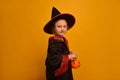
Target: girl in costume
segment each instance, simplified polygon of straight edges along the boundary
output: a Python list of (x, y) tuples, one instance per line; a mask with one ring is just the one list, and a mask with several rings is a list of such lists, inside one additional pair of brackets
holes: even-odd
[(44, 27), (44, 31), (49, 34), (54, 34), (54, 36), (50, 37), (49, 40), (47, 53), (46, 62), (45, 60), (46, 68), (46, 80), (73, 80), (72, 70), (71, 61), (73, 59), (77, 58), (77, 53), (75, 52), (69, 51), (68, 41), (67, 40), (64, 36), (67, 30), (68, 30), (73, 27), (73, 26), (75, 23), (75, 17), (73, 15), (66, 13), (61, 14), (54, 6), (52, 10), (52, 15), (51, 19)]

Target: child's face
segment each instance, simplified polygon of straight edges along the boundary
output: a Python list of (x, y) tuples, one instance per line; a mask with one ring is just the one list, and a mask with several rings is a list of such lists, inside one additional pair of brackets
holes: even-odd
[(58, 20), (55, 24), (54, 29), (54, 34), (58, 36), (64, 36), (65, 32), (66, 33), (68, 26), (66, 20), (62, 19)]

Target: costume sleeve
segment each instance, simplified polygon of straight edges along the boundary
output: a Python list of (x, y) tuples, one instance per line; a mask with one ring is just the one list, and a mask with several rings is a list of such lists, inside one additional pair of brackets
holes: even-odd
[(53, 41), (49, 41), (48, 51), (47, 60), (47, 61), (49, 65), (50, 66), (55, 69), (57, 69), (59, 67), (62, 60), (61, 49), (61, 44), (59, 42)]
[(60, 42), (54, 41), (50, 41), (49, 44), (48, 50), (48, 54), (47, 58), (48, 60), (47, 61), (50, 66), (55, 70), (55, 76), (58, 76), (62, 74), (67, 70), (68, 66), (68, 62), (69, 58), (68, 60), (68, 55), (66, 55), (63, 53), (62, 52), (62, 46)]
[(60, 66), (61, 67), (56, 70), (55, 71), (55, 75), (56, 77), (62, 74), (67, 70), (68, 66), (68, 59), (69, 61), (68, 55), (61, 55), (63, 56), (62, 61)]

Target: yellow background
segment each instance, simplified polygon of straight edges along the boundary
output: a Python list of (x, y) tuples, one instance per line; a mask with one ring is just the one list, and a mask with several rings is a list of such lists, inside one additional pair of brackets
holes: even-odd
[(68, 31), (68, 33), (64, 36), (69, 40), (70, 50), (78, 52), (79, 57), (78, 58), (81, 62), (81, 67), (78, 69), (73, 69), (74, 79), (75, 80), (120, 80), (120, 25), (120, 1), (118, 0), (0, 0), (0, 80), (45, 80), (45, 64), (44, 64), (46, 56), (47, 45), (48, 37), (51, 36), (43, 32), (43, 26), (50, 20), (52, 7), (54, 6), (60, 10), (62, 12), (72, 13), (76, 18), (76, 23), (72, 29)]

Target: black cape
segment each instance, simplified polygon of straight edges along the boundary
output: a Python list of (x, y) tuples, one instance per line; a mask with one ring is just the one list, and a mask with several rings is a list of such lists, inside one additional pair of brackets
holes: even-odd
[(52, 37), (50, 37), (49, 40), (47, 55), (46, 62), (45, 61), (46, 67), (46, 80), (73, 80), (72, 69), (71, 64), (71, 60), (68, 59), (69, 50), (67, 41), (64, 37), (60, 37), (54, 36)]

